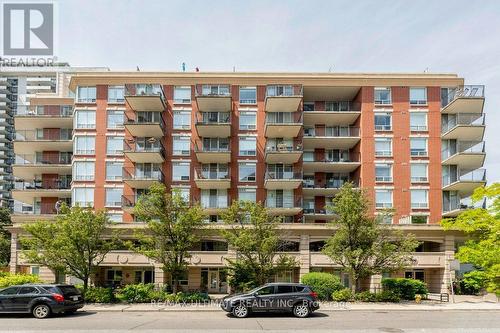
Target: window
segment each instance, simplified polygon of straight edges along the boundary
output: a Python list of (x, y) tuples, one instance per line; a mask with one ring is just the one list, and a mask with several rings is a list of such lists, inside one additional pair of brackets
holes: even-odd
[(376, 208), (392, 208), (392, 190), (379, 189), (375, 191), (375, 194)]
[(31, 266), (30, 268), (32, 276), (33, 275), (39, 276), (40, 272), (40, 267), (38, 266)]
[(87, 155), (91, 155), (95, 154), (95, 136), (75, 136), (74, 147), (75, 154)]
[(410, 139), (410, 148), (411, 156), (427, 156), (427, 138), (421, 138), (413, 137), (411, 138)]
[(255, 112), (240, 112), (239, 119), (239, 129), (242, 130), (255, 130), (256, 128), (256, 117), (257, 113)]
[(294, 94), (294, 90), (292, 85), (274, 85), (270, 86), (267, 86), (267, 92), (266, 96), (293, 96)]
[(306, 162), (314, 162), (314, 152), (312, 151), (304, 151), (303, 154), (303, 161)]
[(125, 99), (124, 98), (124, 87), (122, 86), (109, 86), (108, 89), (108, 103), (124, 103)]
[(72, 198), (72, 202), (74, 206), (87, 207), (89, 206), (92, 207), (94, 203), (93, 201), (94, 197), (94, 188), (80, 187), (76, 187), (74, 188), (73, 189)]
[(173, 111), (173, 129), (190, 129), (191, 127), (191, 112), (189, 111)]
[(124, 112), (120, 110), (108, 110), (107, 115), (107, 128), (112, 129), (119, 128), (123, 128), (124, 120)]
[(427, 171), (428, 165), (423, 163), (412, 163), (411, 166), (411, 182), (427, 182), (428, 180)]
[(96, 111), (92, 110), (75, 110), (75, 128), (80, 129), (94, 129), (96, 126)]
[(411, 112), (410, 115), (410, 127), (411, 131), (427, 131), (427, 113), (423, 112)]
[(172, 180), (175, 181), (189, 181), (190, 177), (190, 162), (173, 162), (172, 165), (172, 172), (173, 170), (172, 176)]
[(14, 295), (18, 293), (19, 287), (11, 287), (6, 289), (5, 289), (0, 292), (0, 295)]
[(120, 207), (121, 205), (121, 198), (123, 194), (123, 189), (121, 188), (107, 188), (105, 189), (106, 201), (106, 206), (109, 207)]
[(77, 99), (78, 103), (95, 103), (96, 101), (96, 87), (78, 87), (77, 90)]
[(190, 139), (192, 139), (188, 136), (173, 136), (173, 155), (182, 155), (189, 156), (190, 154), (190, 146), (191, 142)]
[(274, 287), (273, 285), (271, 286), (267, 286), (260, 289), (256, 291), (256, 294), (259, 295), (267, 295), (274, 294)]
[(238, 200), (243, 201), (247, 201), (256, 202), (256, 189), (252, 188), (239, 188), (238, 191)]
[(411, 87), (410, 90), (410, 104), (413, 105), (423, 105), (427, 104), (427, 89), (424, 87)]
[(377, 221), (381, 224), (392, 224), (393, 218), (393, 216), (389, 215), (379, 215), (377, 219)]
[(375, 113), (374, 117), (375, 119), (375, 130), (380, 131), (390, 131), (392, 128), (391, 122), (391, 118), (392, 118), (390, 113)]
[(107, 155), (122, 155), (123, 153), (124, 138), (121, 136), (108, 136), (107, 139)]
[(426, 215), (412, 215), (411, 218), (411, 223), (414, 224), (427, 224), (428, 222), (428, 216)]
[(255, 156), (256, 154), (256, 138), (254, 137), (240, 137), (239, 140), (239, 155), (242, 156)]
[(315, 103), (313, 102), (304, 102), (303, 105), (303, 111), (314, 111), (315, 109)]
[(179, 104), (190, 104), (191, 102), (191, 87), (189, 86), (178, 86), (174, 87), (174, 103)]
[(123, 222), (123, 215), (118, 213), (107, 213), (106, 215), (109, 221), (115, 223), (119, 223)]
[(201, 191), (201, 206), (204, 208), (226, 208), (228, 204), (228, 198), (226, 189), (205, 189)]
[(91, 161), (75, 161), (73, 165), (73, 180), (82, 181), (90, 181), (94, 180), (95, 168), (95, 162)]
[(392, 156), (392, 139), (390, 138), (375, 138), (375, 156)]
[(256, 104), (256, 96), (257, 92), (256, 91), (256, 87), (251, 87), (241, 86), (239, 92), (239, 103), (242, 104)]
[(184, 187), (176, 187), (172, 189), (176, 191), (177, 191), (186, 202), (190, 202), (190, 188)]
[(106, 280), (110, 282), (115, 281), (121, 281), (122, 279), (122, 271), (120, 270), (110, 269), (106, 271)]
[(294, 291), (294, 287), (290, 285), (278, 285), (277, 288), (276, 294), (293, 293)]
[(411, 207), (414, 208), (428, 208), (428, 190), (420, 189), (412, 189), (411, 192)]
[(121, 180), (122, 176), (123, 162), (106, 161), (106, 180)]
[(256, 164), (254, 163), (239, 163), (239, 181), (242, 182), (255, 182), (256, 180)]
[(349, 101), (328, 101), (330, 102), (325, 102), (325, 107), (326, 111), (338, 111), (342, 112), (343, 111), (347, 111), (351, 110), (351, 106)]
[(392, 103), (391, 96), (391, 88), (380, 87), (376, 87), (374, 91), (374, 102), (375, 104), (384, 105), (388, 105)]
[(18, 293), (18, 295), (38, 294), (40, 294), (40, 291), (35, 287), (21, 287)]
[(376, 177), (376, 181), (379, 182), (392, 182), (392, 165), (390, 164), (375, 164)]

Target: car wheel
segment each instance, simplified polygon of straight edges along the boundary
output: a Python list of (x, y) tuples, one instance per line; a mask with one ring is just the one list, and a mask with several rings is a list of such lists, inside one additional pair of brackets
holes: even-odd
[(240, 318), (244, 318), (248, 316), (249, 312), (248, 308), (243, 304), (240, 303), (233, 308), (232, 313), (235, 317)]
[(48, 305), (44, 304), (39, 304), (34, 307), (33, 306), (32, 312), (33, 316), (38, 319), (42, 319), (46, 318), (50, 315), (51, 311), (50, 307)]
[(310, 312), (310, 311), (309, 307), (305, 304), (298, 304), (293, 307), (293, 313), (295, 317), (302, 318), (309, 316)]

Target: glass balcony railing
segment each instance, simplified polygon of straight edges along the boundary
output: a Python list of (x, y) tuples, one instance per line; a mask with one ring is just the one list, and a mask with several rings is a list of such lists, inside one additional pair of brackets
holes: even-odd
[(128, 84), (126, 85), (125, 86), (125, 96), (156, 96), (158, 95), (162, 97), (164, 96), (162, 88), (160, 84)]
[(449, 104), (456, 99), (461, 98), (479, 98), (484, 97), (484, 92), (485, 88), (484, 85), (463, 85), (465, 86), (460, 86), (454, 89), (449, 90), (447, 95), (442, 96), (442, 108)]
[(469, 114), (461, 113), (453, 115), (450, 115), (446, 122), (442, 123), (441, 129), (441, 133), (445, 133), (457, 126), (485, 126), (485, 114)]
[(478, 142), (474, 141), (458, 141), (455, 147), (443, 149), (441, 153), (443, 160), (460, 153), (476, 154), (485, 153), (485, 141)]
[(229, 180), (230, 176), (229, 169), (223, 170), (217, 169), (219, 170), (213, 170), (202, 168), (197, 168), (196, 170), (195, 168), (197, 179), (204, 180)]
[(350, 179), (347, 177), (343, 177), (345, 178), (330, 178), (325, 180), (327, 181), (323, 184), (319, 184), (314, 181), (314, 179), (304, 179), (303, 182), (303, 188), (313, 188), (334, 189), (338, 189), (342, 187), (345, 183), (351, 182), (356, 187), (360, 186), (359, 185), (359, 181)]
[(303, 151), (303, 147), (301, 143), (297, 143), (293, 145), (288, 143), (279, 143), (281, 144), (276, 144), (266, 145), (266, 153), (275, 152), (301, 152)]
[(280, 96), (284, 97), (289, 96), (287, 97), (294, 96), (302, 96), (303, 94), (303, 87), (301, 86), (285, 85), (269, 85), (266, 89), (266, 97), (275, 97)]
[(465, 171), (461, 171), (456, 175), (443, 176), (442, 179), (443, 186), (446, 186), (453, 183), (458, 182), (485, 182), (486, 180), (486, 169), (477, 169), (471, 171), (469, 170)]
[(360, 154), (358, 151), (357, 153), (353, 152), (343, 152), (345, 153), (337, 154), (328, 154), (323, 158), (319, 158), (313, 154), (304, 154), (303, 161), (304, 163), (309, 162), (316, 162), (331, 163), (354, 162), (360, 162)]
[(265, 201), (265, 207), (270, 208), (302, 208), (302, 199), (300, 198), (294, 200), (294, 199), (277, 196), (277, 197), (273, 198), (269, 198), (269, 196)]
[(137, 180), (152, 181), (150, 180), (163, 182), (164, 178), (163, 172), (160, 170), (152, 170), (130, 169), (125, 169), (124, 167), (123, 172), (123, 180)]
[(361, 103), (357, 102), (347, 101), (327, 101), (324, 105), (324, 109), (322, 106), (318, 108), (315, 103), (312, 102), (308, 103), (304, 103), (303, 108), (303, 112), (360, 112), (361, 108)]
[(151, 152), (152, 153), (156, 152), (163, 153), (163, 146), (160, 140), (153, 138), (148, 139), (142, 138), (133, 142), (129, 142), (125, 141), (124, 152), (143, 152), (147, 153)]
[(303, 176), (302, 172), (298, 171), (274, 171), (268, 170), (265, 175), (265, 179), (268, 180), (302, 180)]
[(326, 127), (323, 131), (317, 130), (313, 128), (308, 128), (304, 130), (304, 137), (359, 137), (360, 132), (358, 127)]
[(17, 181), (15, 182), (14, 187), (15, 190), (52, 190), (50, 189), (56, 190), (71, 189), (71, 178), (67, 178), (59, 179), (41, 180), (37, 180), (29, 182)]
[(30, 165), (35, 164), (46, 165), (71, 164), (72, 154), (70, 153), (53, 153), (55, 154), (47, 153), (42, 154), (38, 154), (34, 155), (30, 154), (16, 154), (15, 159), (15, 164), (22, 165)]
[(271, 113), (266, 114), (266, 124), (278, 125), (281, 124), (295, 124), (299, 125), (302, 124), (302, 114), (298, 114), (295, 112), (275, 112)]
[(228, 112), (201, 112), (199, 115), (197, 120), (197, 124), (202, 125), (209, 125), (226, 124), (230, 124), (231, 120), (230, 113)]
[(33, 141), (42, 140), (59, 141), (72, 140), (72, 129), (58, 129), (54, 130), (50, 129), (39, 129), (37, 130), (17, 130), (15, 140), (22, 141)]
[(25, 116), (29, 117), (38, 116), (65, 117), (69, 117), (73, 116), (73, 105), (39, 105), (32, 107), (28, 110), (21, 110), (16, 113), (17, 116)]
[(203, 144), (204, 143), (199, 143), (195, 145), (195, 152), (228, 152), (230, 151), (230, 147), (229, 140), (219, 140), (221, 141), (216, 141)]
[(196, 92), (197, 96), (231, 96), (230, 86), (228, 85), (200, 85), (202, 86), (197, 86)]

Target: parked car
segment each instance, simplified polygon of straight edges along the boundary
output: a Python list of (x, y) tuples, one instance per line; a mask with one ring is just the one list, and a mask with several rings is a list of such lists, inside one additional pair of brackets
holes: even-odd
[(42, 319), (56, 313), (64, 313), (66, 314), (75, 312), (84, 305), (84, 298), (78, 289), (74, 285), (58, 284), (27, 284), (23, 285), (11, 286), (4, 289), (0, 290), (0, 313), (32, 313), (34, 317)]
[(294, 316), (302, 318), (309, 316), (311, 313), (320, 308), (317, 299), (317, 295), (308, 285), (289, 283), (271, 283), (254, 289), (247, 293), (227, 296), (222, 300), (221, 306), (223, 310), (232, 314), (236, 317), (241, 318), (247, 317), (252, 312), (292, 312)]

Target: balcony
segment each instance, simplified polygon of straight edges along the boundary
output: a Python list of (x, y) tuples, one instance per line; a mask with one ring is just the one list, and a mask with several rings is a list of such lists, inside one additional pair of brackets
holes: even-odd
[(14, 151), (17, 153), (32, 155), (40, 151), (72, 151), (73, 147), (72, 138), (72, 133), (71, 129), (39, 129), (35, 130), (17, 130), (14, 145)]
[(137, 189), (148, 189), (153, 183), (158, 182), (164, 182), (164, 176), (161, 170), (152, 170), (146, 171), (135, 169), (127, 169), (123, 168), (123, 180), (126, 184), (132, 188)]
[(35, 175), (46, 174), (71, 174), (71, 163), (72, 153), (43, 153), (41, 154), (18, 154), (16, 155), (14, 164), (12, 168), (14, 176), (23, 179), (31, 179), (35, 178)]
[(347, 154), (342, 154), (340, 155), (327, 157), (323, 159), (314, 158), (310, 159), (306, 159), (304, 156), (303, 164), (303, 168), (304, 172), (338, 172), (349, 173), (354, 171), (361, 165), (359, 153), (350, 152)]
[(445, 99), (442, 100), (442, 113), (482, 113), (484, 105), (484, 85), (465, 85), (452, 90), (448, 94)]
[(303, 90), (302, 86), (282, 85), (271, 85), (266, 88), (265, 111), (268, 112), (296, 112), (298, 109), (303, 98)]
[(264, 187), (269, 190), (277, 190), (275, 189), (284, 190), (290, 190), (299, 188), (302, 183), (302, 172), (286, 171), (269, 171), (269, 169), (266, 173)]
[(292, 113), (270, 113), (266, 115), (265, 132), (265, 136), (268, 138), (293, 138), (298, 136), (303, 126), (302, 122), (302, 118), (300, 114)]
[(458, 194), (447, 201), (443, 200), (443, 211), (442, 216), (448, 218), (455, 217), (464, 211), (470, 209), (481, 208), (486, 209), (486, 198), (478, 202), (473, 202), (471, 197), (466, 197), (461, 199)]
[(332, 128), (319, 129), (309, 128), (305, 130), (303, 139), (304, 145), (304, 149), (313, 149), (317, 148), (332, 149), (352, 149), (360, 140), (360, 132), (358, 127), (334, 127)]
[(164, 94), (161, 85), (157, 84), (129, 84), (125, 86), (125, 99), (131, 108), (136, 111), (150, 111), (161, 112), (165, 110), (166, 106), (164, 98)]
[(449, 115), (447, 122), (443, 123), (441, 127), (442, 139), (457, 139), (467, 141), (482, 141), (485, 130), (485, 114), (473, 113), (469, 113), (467, 114), (459, 114)]
[(229, 163), (231, 160), (231, 152), (229, 146), (229, 141), (213, 146), (209, 145), (205, 145), (199, 144), (195, 145), (195, 152), (198, 162), (205, 164), (212, 163)]
[(65, 177), (59, 179), (39, 180), (35, 180), (30, 182), (24, 181), (16, 181), (14, 184), (14, 188), (12, 191), (12, 198), (27, 204), (32, 204), (36, 198), (45, 197), (71, 198), (71, 177)]
[(133, 213), (135, 205), (137, 201), (137, 197), (134, 195), (122, 195), (121, 206), (123, 211), (128, 213), (131, 214)]
[(202, 137), (212, 138), (221, 137), (229, 137), (231, 134), (231, 121), (230, 112), (200, 112), (196, 124), (196, 128), (199, 136)]
[(327, 102), (325, 106), (325, 110), (316, 110), (312, 104), (304, 105), (304, 125), (312, 125), (319, 124), (329, 126), (345, 126), (353, 124), (357, 120), (361, 113), (361, 106), (359, 103), (347, 102)]
[(265, 202), (265, 207), (267, 208), (269, 215), (276, 216), (293, 216), (298, 214), (302, 212), (303, 208), (302, 207), (302, 201), (300, 198), (295, 200), (287, 201), (283, 197), (278, 197), (273, 199), (267, 198)]
[(297, 163), (300, 159), (303, 153), (302, 144), (291, 145), (284, 143), (278, 143), (280, 144), (270, 145), (266, 146), (265, 159), (266, 163), (271, 164), (283, 163), (286, 164), (292, 164)]
[(306, 223), (311, 222), (318, 221), (316, 220), (323, 221), (329, 221), (334, 220), (336, 216), (334, 212), (328, 209), (320, 209), (310, 208), (304, 207), (303, 212), (304, 217)]
[(126, 157), (130, 160), (135, 163), (163, 163), (164, 159), (164, 151), (163, 146), (160, 139), (152, 138), (147, 139), (145, 138), (138, 138), (132, 141), (125, 141), (124, 149), (124, 153)]
[(457, 191), (460, 197), (466, 197), (470, 195), (476, 188), (481, 187), (486, 185), (486, 169), (477, 169), (472, 171), (466, 170), (461, 170), (457, 171), (458, 175), (443, 176), (442, 179), (443, 191)]
[(125, 129), (133, 136), (138, 137), (147, 137), (160, 138), (164, 136), (164, 125), (161, 113), (157, 112), (135, 112), (135, 119), (127, 118), (124, 125)]
[(479, 168), (483, 166), (486, 154), (485, 151), (485, 141), (477, 142), (458, 141), (456, 144), (456, 149), (446, 149), (441, 152), (443, 165), (457, 165), (464, 169), (475, 169)]
[(199, 189), (229, 189), (231, 186), (231, 181), (229, 171), (228, 169), (224, 171), (218, 170), (211, 170), (203, 168), (195, 169), (195, 183)]
[(325, 184), (319, 184), (314, 181), (314, 179), (304, 179), (302, 191), (304, 196), (332, 196), (338, 193), (340, 189), (345, 183), (350, 182), (354, 183), (354, 187), (358, 187), (359, 185), (358, 181), (349, 179), (349, 177), (344, 177), (326, 179)]
[[(229, 206), (227, 194), (223, 195), (204, 195), (202, 192), (200, 204), (204, 211), (208, 215), (215, 215), (219, 214)], [(202, 190), (203, 192), (207, 190)]]
[(15, 116), (15, 128), (18, 129), (55, 128), (73, 128), (73, 105), (36, 105), (27, 112), (23, 113), (17, 113)]
[(196, 87), (196, 100), (199, 111), (206, 112), (217, 111), (224, 112), (231, 111), (232, 107), (232, 98), (230, 89), (230, 85), (203, 85)]

